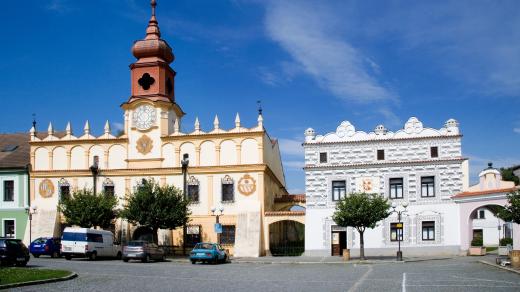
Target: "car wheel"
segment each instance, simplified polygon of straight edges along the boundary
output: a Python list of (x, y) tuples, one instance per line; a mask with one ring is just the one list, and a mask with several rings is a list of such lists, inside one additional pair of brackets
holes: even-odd
[(217, 265), (219, 261), (218, 256), (219, 255), (215, 256), (216, 257), (212, 260), (212, 264), (216, 265), (216, 263)]
[(128, 258), (124, 258), (123, 261), (125, 262), (129, 262), (129, 259)]
[(193, 264), (196, 264), (196, 261), (195, 260), (191, 260), (192, 265)]
[(161, 261), (163, 261), (163, 263), (166, 259), (165, 255), (162, 255), (161, 257)]
[(227, 254), (226, 254), (223, 259), (223, 263), (227, 263), (228, 259)]
[(70, 255), (66, 255), (65, 258), (67, 260), (71, 260), (71, 256)]
[(58, 256), (58, 252), (55, 251), (51, 254), (51, 258), (57, 258)]
[(116, 259), (120, 260), (122, 257), (122, 256), (121, 252), (118, 252), (116, 258)]
[(89, 256), (89, 260), (94, 261), (97, 259), (97, 253), (95, 252), (91, 253)]
[(38, 258), (41, 256), (37, 254), (33, 254), (33, 257)]
[(142, 260), (143, 263), (145, 263), (149, 262), (150, 258), (151, 257), (147, 254)]

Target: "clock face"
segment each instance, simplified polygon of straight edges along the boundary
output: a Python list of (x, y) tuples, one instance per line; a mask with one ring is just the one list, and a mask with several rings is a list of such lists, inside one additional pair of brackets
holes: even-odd
[(147, 130), (151, 128), (155, 123), (156, 119), (156, 113), (155, 108), (149, 105), (143, 105), (141, 106), (140, 106), (134, 111), (133, 116), (133, 124), (137, 129), (142, 130)]

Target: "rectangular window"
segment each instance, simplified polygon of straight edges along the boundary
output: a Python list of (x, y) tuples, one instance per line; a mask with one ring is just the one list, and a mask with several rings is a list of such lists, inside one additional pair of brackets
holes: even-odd
[(70, 187), (67, 185), (62, 185), (61, 187), (60, 185), (60, 190), (61, 198), (64, 199), (68, 199), (70, 196)]
[(439, 147), (435, 146), (430, 148), (431, 158), (437, 158), (438, 156), (438, 148)]
[(390, 226), (390, 240), (393, 241), (403, 241), (403, 223), (391, 223)]
[(326, 152), (323, 152), (319, 153), (320, 164), (321, 163), (327, 163), (327, 154)]
[(421, 177), (421, 197), (435, 197), (435, 179), (433, 176), (430, 176), (426, 177)]
[(225, 244), (234, 245), (235, 241), (235, 225), (223, 225), (222, 227), (222, 231), (220, 239), (220, 243), (223, 244)]
[(478, 213), (478, 219), (485, 219), (485, 210), (479, 210)]
[(389, 181), (389, 195), (390, 199), (402, 199), (403, 197), (403, 178), (391, 178)]
[(433, 221), (423, 221), (422, 224), (422, 240), (425, 241), (431, 241), (435, 240), (435, 222)]
[(222, 184), (222, 201), (225, 202), (230, 202), (234, 201), (234, 184)]
[(4, 201), (14, 201), (14, 181), (12, 180), (8, 180), (4, 181)]
[(199, 185), (188, 185), (188, 199), (192, 202), (199, 202)]
[(338, 201), (345, 197), (346, 195), (346, 183), (343, 179), (343, 181), (332, 181), (332, 197), (333, 201)]
[(383, 150), (377, 150), (377, 160), (385, 160), (385, 151)]
[(113, 185), (105, 185), (104, 188), (104, 192), (106, 196), (114, 196), (115, 194), (115, 190)]
[(4, 220), (4, 224), (3, 229), (4, 233), (3, 236), (7, 238), (15, 238), (15, 220)]

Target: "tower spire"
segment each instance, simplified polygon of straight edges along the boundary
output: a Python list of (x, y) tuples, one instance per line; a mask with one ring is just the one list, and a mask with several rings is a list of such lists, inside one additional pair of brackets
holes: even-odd
[(158, 22), (155, 15), (156, 15), (156, 8), (157, 4), (156, 0), (151, 0), (151, 4), (152, 12), (147, 29), (146, 30), (146, 35), (145, 39), (147, 40), (152, 39), (156, 40), (160, 39), (161, 34), (159, 29)]

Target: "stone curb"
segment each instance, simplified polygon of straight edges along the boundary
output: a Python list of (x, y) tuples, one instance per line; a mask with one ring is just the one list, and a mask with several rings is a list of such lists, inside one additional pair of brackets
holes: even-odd
[(520, 274), (520, 271), (511, 268), (505, 267), (503, 267), (487, 261), (481, 260), (477, 261), (482, 264), (484, 264), (495, 267), (496, 268), (504, 270), (518, 274)]
[(452, 257), (446, 257), (442, 258), (426, 258), (412, 259), (404, 260), (405, 263), (422, 262), (427, 261), (444, 260), (455, 259)]
[[(410, 259), (406, 259), (402, 261), (390, 260), (368, 260), (362, 261), (358, 260), (342, 261), (336, 261), (332, 262), (324, 261), (314, 261), (310, 262), (306, 261), (273, 261), (253, 260), (249, 260), (231, 259), (232, 264), (233, 263), (261, 264), (348, 264), (390, 264), (388, 263), (398, 264), (429, 261), (454, 259), (451, 257), (446, 257), (442, 258), (428, 258)], [(189, 263), (189, 259), (170, 259), (169, 258), (170, 262), (185, 263)]]
[(37, 285), (58, 282), (70, 280), (75, 278), (78, 277), (78, 273), (71, 272), (71, 274), (67, 276), (59, 278), (54, 278), (42, 280), (38, 280), (25, 282), (14, 283), (10, 284), (0, 285), (0, 290), (5, 289), (20, 287), (24, 286)]

